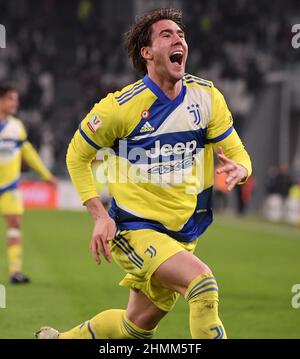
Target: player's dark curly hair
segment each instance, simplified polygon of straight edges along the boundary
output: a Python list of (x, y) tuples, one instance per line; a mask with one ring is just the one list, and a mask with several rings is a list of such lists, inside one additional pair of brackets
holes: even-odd
[(133, 65), (136, 70), (144, 75), (147, 73), (146, 61), (141, 54), (141, 48), (147, 46), (151, 45), (152, 25), (160, 20), (171, 20), (175, 22), (183, 31), (184, 29), (184, 25), (182, 19), (182, 11), (170, 8), (163, 8), (154, 10), (153, 10), (139, 17), (136, 21), (124, 35), (124, 40), (125, 46), (128, 52), (128, 56), (132, 59)]
[(8, 92), (16, 92), (17, 90), (13, 85), (9, 84), (0, 84), (0, 97), (4, 97)]

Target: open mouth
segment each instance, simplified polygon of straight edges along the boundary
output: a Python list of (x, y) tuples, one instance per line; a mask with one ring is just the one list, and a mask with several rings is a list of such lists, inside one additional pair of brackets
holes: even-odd
[(175, 63), (179, 65), (181, 65), (183, 60), (183, 54), (181, 53), (175, 53), (171, 55), (170, 58), (171, 63)]

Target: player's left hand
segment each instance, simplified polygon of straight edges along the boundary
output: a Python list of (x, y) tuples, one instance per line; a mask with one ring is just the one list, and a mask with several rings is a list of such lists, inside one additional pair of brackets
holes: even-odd
[(111, 262), (112, 257), (109, 243), (114, 239), (116, 231), (116, 225), (114, 221), (108, 216), (104, 217), (100, 217), (95, 221), (94, 228), (90, 245), (90, 249), (97, 264), (100, 264), (100, 252), (103, 256), (107, 262)]
[(247, 177), (248, 173), (247, 169), (241, 165), (237, 164), (235, 161), (231, 160), (224, 155), (221, 145), (218, 148), (217, 156), (222, 166), (217, 169), (217, 174), (223, 173), (227, 173), (227, 177), (226, 182), (228, 191), (231, 191), (235, 186), (237, 184)]
[(56, 187), (58, 183), (58, 181), (56, 177), (54, 176), (53, 176), (47, 180), (46, 181), (47, 183), (54, 187)]

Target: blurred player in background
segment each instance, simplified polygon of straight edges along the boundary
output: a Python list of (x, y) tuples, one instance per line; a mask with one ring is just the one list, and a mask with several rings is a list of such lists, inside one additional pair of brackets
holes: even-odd
[(0, 85), (0, 214), (4, 216), (7, 228), (8, 257), (10, 282), (14, 284), (29, 283), (30, 279), (22, 273), (22, 252), (21, 225), (22, 215), (24, 210), (19, 185), (21, 169), (22, 159), (45, 180), (54, 185), (56, 182), (55, 178), (43, 164), (38, 154), (31, 144), (27, 139), (26, 131), (21, 121), (14, 116), (18, 109), (19, 103), (19, 96), (17, 91), (13, 86), (5, 85)]
[[(50, 327), (43, 327), (36, 334), (38, 338), (132, 338), (149, 339), (154, 335), (160, 320), (172, 309), (180, 295), (184, 296), (190, 308), (190, 329), (192, 338), (226, 338), (226, 333), (218, 313), (218, 285), (209, 267), (193, 254), (198, 238), (212, 221), (211, 201), (214, 165), (213, 160), (214, 148), (222, 165), (217, 171), (227, 173), (227, 189), (232, 190), (236, 184), (244, 182), (251, 173), (251, 161), (232, 125), (232, 118), (222, 95), (211, 82), (185, 73), (185, 65), (188, 53), (181, 12), (171, 9), (160, 9), (144, 15), (134, 24), (126, 35), (127, 49), (136, 69), (146, 75), (143, 79), (101, 100), (84, 119), (69, 146), (67, 157), (67, 164), (73, 183), (95, 222), (90, 248), (98, 264), (100, 252), (109, 263), (112, 257), (128, 273), (120, 284), (130, 288), (129, 302), (126, 310), (114, 309), (102, 312), (93, 318), (62, 334)], [(116, 170), (117, 176), (108, 179), (113, 201), (108, 215), (99, 198), (94, 183), (90, 165), (98, 150), (105, 147), (114, 149), (110, 171)], [(137, 151), (142, 159), (138, 161), (131, 151)], [(139, 181), (138, 173), (143, 173), (144, 177)], [(151, 181), (144, 181), (149, 174)], [(124, 168), (130, 171), (123, 173)]]

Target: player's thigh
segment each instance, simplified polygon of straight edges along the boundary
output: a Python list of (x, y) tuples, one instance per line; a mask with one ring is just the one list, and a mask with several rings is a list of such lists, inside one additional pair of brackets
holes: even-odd
[(18, 189), (13, 191), (9, 191), (4, 193), (0, 196), (0, 209), (1, 213), (4, 217), (7, 225), (10, 229), (10, 227), (15, 228), (20, 228), (22, 215), (24, 211), (21, 193)]
[(187, 251), (183, 251), (176, 254), (170, 258), (160, 265), (156, 271), (154, 272), (154, 276), (161, 284), (163, 286), (184, 295), (189, 285), (195, 278), (204, 273), (212, 273), (208, 266), (197, 257), (193, 254)]
[(152, 302), (145, 294), (138, 290), (134, 289), (130, 289), (130, 293), (128, 305), (126, 310), (126, 314), (127, 318), (140, 328), (147, 330), (150, 330), (156, 327), (161, 319), (168, 313), (160, 309), (154, 304)]
[(189, 243), (181, 243), (167, 235), (150, 229), (141, 229), (143, 230), (126, 231), (118, 232), (115, 239), (111, 242), (111, 251), (114, 259), (121, 267), (127, 273), (123, 279), (119, 284), (141, 292), (158, 308), (162, 311), (167, 312), (173, 308), (178, 298), (179, 294), (174, 291), (163, 286), (153, 277), (153, 273), (160, 267), (160, 265), (176, 254), (183, 251), (193, 251), (197, 242)]

